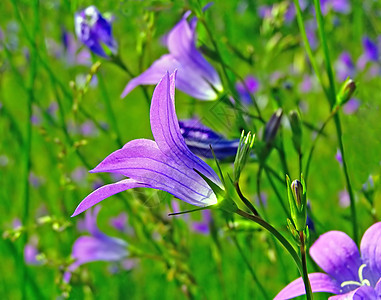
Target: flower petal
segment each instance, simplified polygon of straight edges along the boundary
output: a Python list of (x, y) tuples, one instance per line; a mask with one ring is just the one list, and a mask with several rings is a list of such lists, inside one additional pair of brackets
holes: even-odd
[[(311, 285), (312, 292), (324, 292), (336, 294), (340, 292), (340, 288), (337, 283), (337, 282), (327, 275), (323, 273), (312, 273), (308, 275)], [(305, 294), (305, 288), (302, 277), (300, 277), (289, 284), (281, 291), (275, 296), (274, 300), (279, 300), (290, 299)]]
[[(214, 94), (214, 98), (204, 99), (207, 100), (212, 100), (216, 98), (216, 94), (210, 86), (211, 83), (218, 91), (222, 89), (221, 81), (217, 73), (213, 67), (201, 54), (197, 49), (195, 43), (195, 23), (190, 26), (186, 19), (188, 15), (187, 12), (182, 19), (171, 31), (168, 36), (167, 45), (170, 52), (181, 64), (183, 68), (187, 68), (198, 77), (204, 81), (205, 88), (212, 91), (210, 95)], [(183, 78), (179, 68), (179, 81)], [(200, 86), (197, 90), (202, 90)], [(184, 75), (188, 75), (191, 73), (186, 73)]]
[(360, 247), (362, 256), (363, 263), (368, 266), (364, 269), (364, 278), (369, 279), (371, 282), (372, 286), (375, 286), (376, 282), (380, 279), (381, 275), (381, 221), (373, 225), (367, 229), (362, 238)]
[(139, 85), (144, 85), (157, 84), (164, 75), (168, 72), (172, 73), (176, 69), (180, 68), (180, 64), (172, 55), (166, 54), (154, 62), (148, 69), (138, 76), (129, 81), (129, 82), (122, 93), (121, 98), (123, 98), (129, 94), (133, 89)]
[[(358, 270), (362, 263), (361, 262), (360, 255), (357, 247), (353, 240), (345, 233), (338, 231), (330, 231), (320, 236), (310, 249), (310, 255), (319, 266), (329, 275), (338, 281), (340, 284), (345, 281), (358, 281)], [(343, 288), (344, 293), (350, 290), (350, 286), (347, 286)]]
[(123, 148), (112, 153), (93, 170), (90, 172), (109, 172), (118, 173), (148, 185), (152, 188), (154, 188), (166, 191), (179, 198), (193, 205), (202, 206), (215, 204), (217, 200), (212, 190), (202, 178), (192, 169), (181, 161), (175, 162), (169, 157), (162, 153), (155, 142), (151, 140), (140, 139), (134, 140), (126, 144)]
[(331, 297), (330, 296), (329, 300), (377, 300), (377, 296), (376, 292), (372, 287), (368, 286), (361, 286), (361, 287), (354, 290), (348, 293)]
[(115, 194), (132, 188), (139, 187), (150, 187), (145, 184), (130, 179), (126, 179), (115, 183), (103, 186), (94, 191), (90, 194), (83, 200), (81, 202), (76, 209), (72, 216), (73, 217), (79, 214), (98, 203), (103, 200)]
[(156, 142), (159, 148), (164, 154), (178, 163), (181, 163), (185, 165), (190, 169), (196, 169), (222, 188), (222, 185), (217, 175), (213, 170), (213, 169), (191, 152), (187, 146), (181, 133), (175, 109), (174, 99), (175, 85), (175, 72), (170, 77), (168, 73), (162, 79), (155, 89), (153, 94), (150, 113), (151, 129)]

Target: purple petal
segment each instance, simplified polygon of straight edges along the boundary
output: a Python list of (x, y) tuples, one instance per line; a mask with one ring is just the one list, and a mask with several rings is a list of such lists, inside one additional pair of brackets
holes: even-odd
[(94, 169), (90, 172), (110, 172), (119, 173), (138, 181), (148, 185), (150, 187), (166, 191), (179, 198), (191, 204), (201, 206), (215, 204), (216, 200), (215, 196), (210, 188), (204, 180), (192, 169), (181, 161), (174, 162), (172, 157), (168, 156), (161, 152), (156, 143), (152, 140), (138, 139), (128, 143), (121, 149), (114, 152), (107, 157)]
[(381, 277), (376, 284), (375, 289), (376, 292), (380, 300), (381, 296)]
[(153, 95), (150, 113), (151, 129), (156, 142), (160, 150), (166, 155), (177, 162), (182, 163), (192, 170), (194, 168), (206, 176), (216, 184), (222, 186), (222, 185), (217, 175), (213, 170), (213, 169), (191, 152), (186, 145), (183, 137), (181, 134), (178, 120), (176, 114), (174, 101), (175, 83), (175, 77), (176, 73), (172, 74), (171, 77), (167, 74), (156, 87)]
[(379, 55), (379, 53), (377, 45), (372, 40), (367, 37), (364, 37), (363, 39), (363, 43), (364, 53), (369, 61), (378, 61)]
[(37, 259), (39, 252), (35, 246), (31, 244), (26, 244), (24, 248), (24, 259), (26, 264), (31, 265), (41, 265), (43, 262)]
[(371, 226), (364, 234), (362, 238), (360, 247), (362, 256), (363, 263), (366, 264), (366, 268), (364, 270), (364, 277), (370, 280), (372, 285), (374, 286), (381, 276), (381, 221)]
[(360, 105), (360, 101), (358, 99), (352, 98), (344, 105), (343, 110), (344, 113), (349, 115), (355, 113), (358, 109)]
[(345, 294), (343, 294), (335, 296), (330, 297), (329, 300), (377, 300), (377, 296), (376, 292), (372, 287), (368, 286), (361, 286), (361, 287), (354, 290)]
[(85, 198), (78, 206), (72, 216), (73, 217), (79, 214), (98, 203), (103, 200), (115, 194), (132, 188), (139, 187), (150, 187), (147, 185), (130, 179), (126, 179), (121, 181), (101, 187), (94, 191)]
[[(323, 273), (312, 273), (308, 275), (310, 281), (312, 292), (316, 293), (317, 292), (324, 292), (336, 294), (340, 293), (340, 287), (337, 282), (327, 275)], [(274, 300), (281, 300), (290, 299), (305, 294), (305, 287), (302, 278), (300, 277), (289, 284), (281, 291), (275, 296)]]
[(127, 221), (128, 217), (126, 213), (124, 211), (117, 216), (112, 218), (110, 218), (110, 222), (111, 226), (118, 230), (122, 232), (126, 231)]
[(136, 87), (140, 85), (144, 85), (157, 84), (161, 79), (167, 72), (172, 73), (176, 70), (180, 68), (180, 64), (171, 54), (166, 54), (157, 60), (144, 72), (138, 76), (129, 81), (129, 82), (122, 93), (121, 97), (124, 98), (128, 94)]
[[(358, 270), (362, 263), (361, 262), (360, 255), (357, 247), (353, 240), (345, 233), (338, 231), (330, 231), (320, 236), (310, 249), (310, 255), (319, 266), (329, 275), (340, 283), (347, 281), (358, 281)], [(344, 292), (349, 291), (350, 285), (343, 288)]]

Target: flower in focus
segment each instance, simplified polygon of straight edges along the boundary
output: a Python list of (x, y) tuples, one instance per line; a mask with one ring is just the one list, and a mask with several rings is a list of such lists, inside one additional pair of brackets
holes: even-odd
[(122, 93), (122, 99), (138, 85), (144, 85), (157, 84), (166, 72), (172, 73), (177, 68), (177, 88), (195, 98), (203, 100), (214, 100), (218, 97), (216, 91), (222, 91), (222, 85), (218, 74), (212, 66), (201, 54), (197, 49), (195, 43), (196, 39), (195, 35), (196, 19), (192, 19), (188, 24), (187, 18), (190, 12), (187, 12), (178, 24), (169, 32), (167, 39), (167, 46), (170, 53), (164, 55), (153, 63), (147, 70), (129, 82)]
[(74, 243), (71, 256), (75, 259), (74, 263), (69, 266), (69, 271), (64, 276), (66, 282), (70, 282), (70, 273), (77, 269), (81, 265), (91, 262), (100, 261), (105, 261), (109, 262), (122, 261), (128, 254), (127, 247), (127, 243), (123, 240), (109, 236), (100, 231), (97, 225), (97, 217), (101, 207), (99, 206), (91, 210), (87, 211), (85, 215), (84, 226), (91, 235), (82, 236), (77, 239)]
[(229, 140), (214, 131), (201, 123), (198, 119), (189, 119), (185, 120), (179, 120), (180, 131), (184, 139), (186, 144), (191, 151), (195, 154), (201, 157), (206, 158), (213, 158), (213, 155), (210, 146), (212, 146), (215, 155), (217, 159), (222, 160), (229, 158), (234, 157), (237, 151), (239, 139)]
[(223, 188), (219, 178), (213, 169), (191, 152), (187, 146), (181, 133), (175, 110), (174, 99), (176, 72), (171, 75), (167, 73), (158, 84), (153, 94), (150, 112), (151, 129), (155, 140), (139, 139), (130, 141), (121, 149), (114, 152), (104, 159), (92, 172), (107, 172), (119, 174), (129, 178), (99, 188), (85, 198), (76, 209), (73, 216), (77, 215), (103, 200), (115, 194), (132, 188), (143, 187), (157, 189), (165, 191), (184, 201), (197, 206), (206, 206), (216, 204), (217, 198), (211, 187), (207, 183), (195, 170), (199, 172), (219, 187)]
[(112, 34), (112, 30), (111, 21), (106, 19), (102, 15), (95, 6), (90, 6), (85, 9), (75, 14), (75, 31), (78, 38), (82, 43), (88, 47), (91, 51), (97, 55), (105, 58), (109, 57), (110, 53), (115, 54), (117, 53), (117, 44)]
[[(325, 292), (337, 295), (329, 298), (330, 300), (349, 299), (380, 299), (381, 295), (381, 221), (369, 227), (363, 236), (360, 247), (361, 252), (361, 256), (356, 244), (348, 235), (340, 231), (331, 231), (321, 235), (315, 243), (310, 247), (310, 254), (313, 259), (327, 274), (323, 273), (313, 273), (309, 274), (309, 279), (311, 284), (312, 292)], [(298, 278), (285, 287), (274, 299), (276, 300), (285, 299), (290, 299), (305, 294), (304, 284), (302, 278)]]

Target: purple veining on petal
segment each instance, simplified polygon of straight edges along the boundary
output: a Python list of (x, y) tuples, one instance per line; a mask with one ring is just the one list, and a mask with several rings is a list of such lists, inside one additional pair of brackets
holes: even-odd
[(176, 115), (174, 102), (175, 80), (175, 73), (170, 76), (167, 72), (155, 89), (152, 99), (150, 114), (151, 128), (155, 141), (143, 139), (134, 140), (129, 142), (120, 149), (114, 152), (107, 157), (95, 168), (90, 172), (107, 172), (120, 174), (130, 178), (99, 188), (85, 198), (79, 205), (72, 216), (75, 216), (108, 197), (120, 192), (137, 187), (144, 187), (162, 190), (170, 193), (176, 197), (191, 204), (198, 206), (212, 205), (217, 203), (216, 195), (201, 176), (194, 171), (196, 169), (222, 188), (222, 184), (217, 175), (209, 166), (190, 151), (180, 131), (179, 123)]

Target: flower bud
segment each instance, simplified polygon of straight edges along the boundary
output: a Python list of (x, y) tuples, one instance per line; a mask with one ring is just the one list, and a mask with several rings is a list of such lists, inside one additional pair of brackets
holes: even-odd
[(110, 57), (111, 54), (115, 55), (117, 52), (117, 46), (116, 42), (113, 37), (112, 33), (112, 29), (111, 22), (102, 16), (102, 15), (95, 6), (90, 6), (85, 9), (75, 14), (75, 31), (78, 38), (81, 42), (85, 45), (95, 54), (102, 57), (106, 58)]
[(291, 111), (289, 115), (289, 119), (291, 127), (292, 133), (292, 139), (294, 147), (299, 154), (301, 152), (302, 132), (302, 127), (300, 117), (296, 110), (295, 112), (294, 110), (292, 111)]
[(254, 143), (255, 135), (252, 135), (250, 131), (245, 137), (244, 132), (243, 130), (242, 132), (239, 144), (234, 163), (233, 174), (233, 180), (234, 182), (238, 182), (241, 173), (246, 163), (246, 162)]
[(267, 124), (266, 125), (264, 132), (263, 139), (264, 140), (266, 144), (271, 144), (275, 139), (277, 133), (280, 126), (281, 120), (283, 113), (282, 109), (280, 107), (271, 117)]
[(336, 99), (336, 104), (337, 106), (341, 106), (348, 102), (356, 89), (356, 85), (354, 81), (350, 78), (347, 78), (342, 85)]
[(307, 211), (306, 198), (306, 193), (305, 186), (303, 178), (301, 183), (299, 180), (294, 180), (290, 185), (290, 180), (287, 175), (288, 198), (290, 206), (291, 213), (291, 217), (295, 225), (295, 227), (299, 232), (304, 230), (306, 226)]

